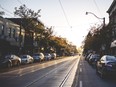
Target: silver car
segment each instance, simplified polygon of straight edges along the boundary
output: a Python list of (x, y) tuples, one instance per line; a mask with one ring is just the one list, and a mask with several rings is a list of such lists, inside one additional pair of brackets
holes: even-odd
[(33, 57), (32, 57), (29, 55), (22, 55), (21, 58), (21, 62), (22, 64), (26, 64), (33, 63), (34, 60)]
[(52, 59), (56, 59), (56, 53), (51, 53), (51, 57)]
[(47, 53), (43, 54), (45, 55), (45, 60), (48, 61), (46, 60), (51, 60), (52, 56), (51, 58), (51, 54)]

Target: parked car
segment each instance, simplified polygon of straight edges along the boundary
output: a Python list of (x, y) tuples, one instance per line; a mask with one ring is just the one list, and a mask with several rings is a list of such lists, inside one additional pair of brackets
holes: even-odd
[(21, 64), (21, 60), (20, 57), (17, 56), (13, 54), (9, 55), (7, 55), (4, 57), (0, 59), (0, 66), (3, 67), (8, 67), (9, 68), (13, 66), (19, 66)]
[(42, 53), (35, 53), (34, 55), (33, 53), (34, 62), (40, 62), (44, 60), (44, 54)]
[(56, 59), (56, 53), (51, 53), (51, 59)]
[(97, 63), (96, 68), (96, 72), (99, 73), (102, 78), (106, 77), (108, 75), (116, 75), (116, 57), (115, 56), (105, 55), (101, 57), (101, 58)]
[(44, 54), (45, 60), (51, 60), (51, 56), (50, 53), (46, 53)]
[(33, 57), (32, 57), (29, 55), (21, 55), (21, 62), (22, 64), (26, 64), (33, 63), (34, 60)]
[(85, 58), (86, 61), (88, 61), (90, 57), (92, 54), (93, 53), (89, 53)]
[(88, 61), (89, 63), (90, 64), (94, 66), (96, 66), (97, 61), (100, 59), (100, 55), (98, 54), (92, 54), (89, 59)]

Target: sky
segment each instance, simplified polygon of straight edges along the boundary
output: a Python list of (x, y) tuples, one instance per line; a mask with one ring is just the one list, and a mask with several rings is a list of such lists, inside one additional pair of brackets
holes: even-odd
[(112, 0), (0, 0), (0, 11), (4, 11), (5, 13), (6, 14), (2, 17), (15, 17), (13, 13), (15, 11), (14, 8), (17, 7), (22, 6), (20, 5), (25, 4), (28, 8), (34, 10), (36, 13), (37, 11), (37, 10), (41, 9), (40, 15), (42, 16), (38, 18), (44, 23), (46, 27), (50, 27), (52, 26), (54, 31), (54, 35), (59, 36), (60, 36), (67, 39), (68, 41), (73, 43), (73, 44), (77, 46), (81, 46), (81, 44), (91, 27), (92, 26), (93, 26), (96, 24), (102, 24), (103, 22), (103, 20), (98, 19), (94, 16), (91, 14), (86, 15), (85, 13), (87, 12), (91, 12), (95, 14), (97, 16), (101, 18), (105, 17), (106, 24), (108, 24), (109, 20), (109, 16), (107, 12), (107, 11), (112, 3), (114, 1)]

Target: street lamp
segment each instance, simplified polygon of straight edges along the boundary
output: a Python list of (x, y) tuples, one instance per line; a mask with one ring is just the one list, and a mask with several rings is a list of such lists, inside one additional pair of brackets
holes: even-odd
[(105, 17), (101, 18), (95, 15), (94, 13), (90, 12), (86, 12), (86, 15), (91, 14), (95, 16), (96, 18), (104, 20), (103, 21), (103, 27), (105, 27)]
[[(103, 21), (103, 28), (105, 28), (105, 17), (101, 18), (95, 15), (94, 13), (90, 12), (86, 12), (86, 15), (91, 14), (95, 16), (96, 18), (104, 20)], [(101, 48), (104, 53), (106, 45), (105, 43), (101, 45)]]

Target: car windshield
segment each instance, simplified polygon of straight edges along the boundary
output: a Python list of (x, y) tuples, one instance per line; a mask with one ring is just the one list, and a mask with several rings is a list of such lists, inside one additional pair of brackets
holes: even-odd
[(23, 59), (28, 57), (26, 55), (22, 55), (21, 58)]
[(45, 53), (46, 56), (50, 55), (48, 54), (50, 53)]
[(107, 55), (106, 60), (111, 61), (116, 61), (116, 57), (112, 56), (108, 56)]
[(40, 56), (40, 54), (35, 54), (32, 56)]
[(101, 57), (97, 54), (92, 55), (96, 58), (97, 58)]

